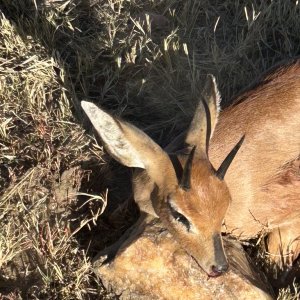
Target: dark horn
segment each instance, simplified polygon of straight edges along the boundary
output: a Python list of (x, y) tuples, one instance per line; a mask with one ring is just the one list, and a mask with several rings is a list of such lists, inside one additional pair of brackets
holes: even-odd
[(185, 190), (189, 190), (191, 187), (191, 176), (192, 164), (195, 151), (196, 147), (197, 146), (194, 146), (191, 151), (189, 155), (183, 170), (182, 178), (181, 179), (180, 186)]
[(242, 144), (244, 140), (245, 136), (244, 134), (241, 139), (239, 141), (227, 156), (222, 163), (219, 168), (216, 172), (216, 176), (220, 179), (223, 180), (227, 170), (229, 167), (234, 158)]

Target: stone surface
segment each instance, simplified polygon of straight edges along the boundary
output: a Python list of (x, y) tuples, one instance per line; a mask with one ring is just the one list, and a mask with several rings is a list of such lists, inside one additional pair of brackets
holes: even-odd
[(108, 264), (102, 264), (110, 248), (99, 253), (94, 263), (95, 271), (102, 281), (105, 287), (119, 295), (121, 299), (220, 299), (224, 300), (241, 299), (272, 299), (272, 292), (264, 278), (252, 265), (240, 244), (235, 241), (225, 239), (224, 244), (230, 265), (230, 270), (225, 274), (217, 278), (209, 278), (189, 255), (175, 242), (173, 237), (165, 230), (157, 219), (140, 222), (131, 232), (115, 259)]

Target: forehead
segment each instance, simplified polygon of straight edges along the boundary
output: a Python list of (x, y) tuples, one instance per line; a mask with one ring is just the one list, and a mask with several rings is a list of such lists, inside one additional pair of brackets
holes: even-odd
[(222, 210), (227, 208), (229, 204), (230, 199), (230, 195), (227, 187), (225, 182), (221, 180), (214, 175), (214, 171), (210, 165), (207, 161), (197, 161), (192, 165), (191, 182), (191, 189), (186, 191), (182, 189), (178, 189), (176, 197), (176, 204), (183, 209), (194, 210), (200, 213), (202, 212), (207, 214), (207, 210), (214, 211), (215, 209)]

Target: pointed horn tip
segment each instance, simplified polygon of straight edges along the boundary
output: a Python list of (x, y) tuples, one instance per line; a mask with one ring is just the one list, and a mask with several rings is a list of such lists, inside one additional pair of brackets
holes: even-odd
[(244, 134), (238, 143), (237, 146), (240, 147), (244, 141), (245, 137), (245, 134)]
[(226, 157), (222, 163), (219, 168), (216, 172), (216, 176), (222, 180), (223, 180), (228, 169), (230, 165), (235, 157), (241, 146), (245, 138), (245, 134), (244, 134), (239, 141), (230, 152)]
[(242, 144), (245, 138), (245, 134), (244, 134), (239, 141), (234, 147), (231, 151), (230, 153), (234, 153), (234, 157), (235, 156)]
[(191, 159), (192, 160), (193, 159), (196, 147), (195, 145), (194, 145), (190, 153)]

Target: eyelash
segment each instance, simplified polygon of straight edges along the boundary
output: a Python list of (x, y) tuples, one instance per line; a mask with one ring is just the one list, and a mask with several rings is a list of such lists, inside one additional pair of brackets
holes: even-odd
[(187, 218), (183, 215), (177, 211), (173, 208), (169, 201), (168, 200), (168, 204), (171, 214), (176, 221), (181, 223), (185, 226), (188, 231), (190, 230), (191, 225)]

